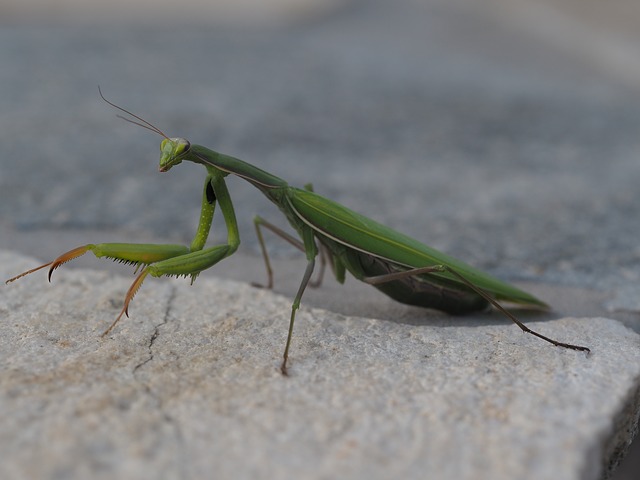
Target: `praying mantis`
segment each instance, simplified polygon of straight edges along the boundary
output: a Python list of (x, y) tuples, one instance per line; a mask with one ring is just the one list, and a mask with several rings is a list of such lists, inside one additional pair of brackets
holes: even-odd
[[(199, 224), (191, 245), (108, 243), (83, 245), (62, 254), (52, 261), (11, 278), (7, 283), (49, 266), (48, 277), (61, 265), (91, 251), (98, 259), (103, 257), (133, 265), (140, 270), (126, 294), (121, 312), (101, 336), (108, 335), (124, 315), (128, 316), (129, 305), (147, 277), (190, 277), (192, 283), (200, 273), (235, 253), (241, 243), (233, 205), (226, 183), (226, 176), (234, 175), (250, 183), (279, 208), (300, 238), (294, 237), (260, 217), (253, 218), (268, 277), (267, 288), (273, 287), (273, 273), (262, 232), (265, 228), (305, 253), (307, 264), (291, 308), (288, 332), (280, 370), (285, 376), (296, 315), (306, 288), (310, 284), (317, 257), (321, 260), (320, 281), (326, 261), (330, 264), (337, 282), (344, 283), (346, 270), (355, 278), (376, 288), (399, 302), (439, 310), (456, 315), (484, 310), (492, 306), (518, 325), (522, 330), (556, 346), (574, 350), (589, 352), (587, 347), (560, 342), (530, 329), (501, 305), (501, 301), (538, 309), (548, 309), (547, 305), (532, 295), (345, 207), (314, 192), (310, 185), (302, 189), (291, 186), (284, 180), (244, 161), (189, 142), (183, 138), (170, 138), (153, 124), (107, 100), (99, 89), (100, 95), (105, 102), (130, 117), (117, 116), (162, 136), (159, 172), (167, 172), (184, 161), (200, 164), (206, 169)], [(227, 231), (227, 243), (205, 248), (216, 207), (222, 212)]]

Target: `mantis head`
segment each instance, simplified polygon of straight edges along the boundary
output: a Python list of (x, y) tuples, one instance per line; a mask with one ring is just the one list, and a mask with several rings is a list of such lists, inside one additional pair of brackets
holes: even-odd
[(165, 172), (174, 166), (182, 162), (190, 150), (190, 142), (182, 138), (165, 138), (161, 143), (160, 149), (161, 153), (159, 168), (159, 172)]

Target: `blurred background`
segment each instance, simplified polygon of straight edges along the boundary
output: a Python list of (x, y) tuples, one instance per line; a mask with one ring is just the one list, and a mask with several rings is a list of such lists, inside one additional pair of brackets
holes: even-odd
[[(318, 192), (504, 278), (555, 286), (559, 312), (575, 315), (598, 313), (620, 319), (638, 332), (640, 304), (640, 254), (638, 218), (640, 201), (640, 2), (629, 0), (282, 0), (85, 1), (5, 0), (0, 4), (0, 187), (0, 246), (45, 260), (82, 243), (108, 241), (190, 242), (197, 223), (202, 172), (195, 167), (175, 169), (165, 176), (157, 173), (159, 137), (121, 121), (97, 95), (98, 83), (109, 99), (142, 116), (172, 136), (180, 136), (249, 161), (299, 186), (311, 181)], [(242, 252), (217, 275), (251, 281), (260, 262), (251, 222), (254, 213), (277, 219), (279, 214), (245, 183), (229, 181), (243, 235)], [(638, 441), (613, 478), (636, 479), (640, 468)], [(571, 289), (592, 291), (593, 303), (585, 305), (572, 301)], [(274, 243), (275, 255), (287, 258), (296, 253)], [(226, 232), (219, 226), (213, 241), (222, 241)]]

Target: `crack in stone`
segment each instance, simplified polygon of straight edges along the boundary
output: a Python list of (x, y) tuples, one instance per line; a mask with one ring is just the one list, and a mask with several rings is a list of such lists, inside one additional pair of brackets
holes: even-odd
[(161, 414), (164, 421), (175, 433), (176, 442), (178, 447), (176, 450), (179, 452), (176, 462), (176, 468), (180, 473), (180, 478), (187, 478), (187, 473), (185, 469), (184, 454), (185, 450), (184, 437), (179, 424), (176, 420), (169, 412), (165, 411), (162, 399), (147, 383), (141, 380), (137, 374), (139, 370), (154, 359), (154, 351), (153, 353), (154, 344), (160, 334), (160, 328), (168, 323), (170, 314), (174, 300), (177, 295), (177, 288), (172, 285), (162, 321), (156, 325), (147, 345), (148, 353), (148, 357), (143, 361), (137, 364), (132, 371), (134, 379), (142, 386), (144, 393), (150, 397), (156, 405)]
[(174, 299), (175, 299), (177, 290), (174, 286), (170, 286), (171, 290), (168, 298), (166, 307), (164, 315), (162, 321), (155, 326), (147, 347), (149, 355), (145, 360), (136, 365), (133, 369), (134, 377), (138, 370), (148, 363), (153, 360), (154, 356), (153, 350), (153, 346), (155, 342), (159, 336), (161, 327), (167, 324)]

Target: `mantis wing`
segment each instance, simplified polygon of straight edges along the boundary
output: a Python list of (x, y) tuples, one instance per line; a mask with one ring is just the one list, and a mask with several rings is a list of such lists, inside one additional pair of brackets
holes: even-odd
[[(444, 264), (454, 270), (475, 285), (496, 299), (541, 308), (549, 308), (546, 304), (535, 297), (521, 290), (420, 242), (353, 211), (335, 202), (309, 191), (289, 187), (287, 199), (294, 212), (299, 219), (319, 233), (350, 248), (364, 252), (390, 262), (410, 268), (417, 268)], [(467, 288), (459, 278), (447, 272), (429, 273), (429, 275), (447, 279), (447, 281), (460, 284), (462, 288)]]

